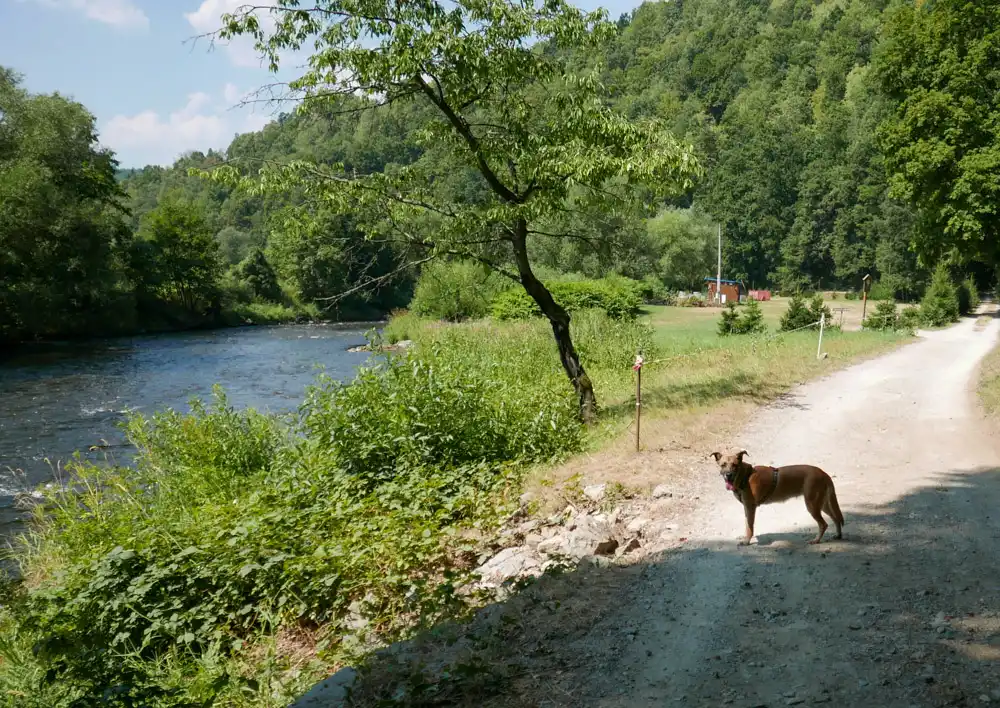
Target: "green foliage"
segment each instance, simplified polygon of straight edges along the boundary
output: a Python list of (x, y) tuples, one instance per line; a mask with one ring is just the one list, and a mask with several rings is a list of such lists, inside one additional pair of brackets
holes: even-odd
[(514, 285), (511, 281), (478, 265), (464, 261), (435, 261), (426, 265), (419, 276), (409, 309), (421, 316), (450, 321), (458, 321), (485, 317), (489, 312), (491, 303), (499, 293), (509, 289)]
[(917, 306), (910, 306), (903, 309), (899, 314), (897, 323), (900, 330), (908, 330), (912, 331), (918, 329), (923, 323), (923, 318), (921, 312), (921, 308)]
[[(557, 303), (570, 313), (593, 309), (597, 309), (616, 319), (630, 319), (637, 315), (641, 306), (640, 289), (634, 282), (623, 279), (605, 279), (598, 281), (566, 281), (550, 283), (549, 289)], [(520, 320), (542, 316), (541, 311), (532, 299), (523, 289), (512, 289), (500, 294), (493, 302), (490, 315), (499, 320)]]
[(946, 264), (940, 263), (934, 271), (931, 282), (924, 295), (920, 308), (922, 321), (929, 326), (940, 327), (958, 320), (960, 312), (958, 292)]
[(887, 331), (893, 331), (900, 328), (900, 319), (898, 315), (895, 301), (891, 299), (884, 299), (877, 302), (876, 306), (871, 314), (870, 313), (863, 323), (863, 327), (867, 329)]
[(750, 298), (742, 308), (737, 308), (736, 303), (730, 302), (722, 312), (718, 324), (717, 331), (720, 336), (747, 334), (759, 334), (767, 331), (767, 327), (764, 321), (763, 311), (758, 301)]
[(970, 276), (959, 283), (956, 288), (959, 304), (959, 314), (964, 316), (972, 313), (978, 308), (980, 301), (977, 286), (974, 279)]
[(782, 315), (780, 322), (780, 331), (790, 331), (800, 329), (816, 322), (818, 318), (814, 318), (810, 308), (806, 303), (805, 298), (800, 295), (796, 295), (791, 298), (787, 311)]
[(713, 271), (717, 256), (717, 246), (716, 229), (705, 216), (686, 210), (664, 210), (655, 217), (647, 221), (648, 237), (657, 259), (652, 271), (671, 288), (688, 290), (701, 288), (705, 276)]
[(726, 336), (738, 333), (739, 314), (735, 302), (729, 302), (721, 313), (718, 325), (718, 334), (721, 336)]
[(758, 301), (750, 298), (743, 307), (738, 326), (738, 334), (756, 334), (765, 332), (767, 328), (763, 316), (763, 311)]
[[(460, 607), (453, 589), (469, 580), (470, 561), (480, 553), (469, 532), (489, 534), (516, 504), (524, 464), (558, 458), (580, 449), (584, 437), (574, 398), (566, 389), (547, 322), (539, 320), (501, 325), (485, 321), (447, 327), (424, 320), (408, 324), (417, 349), (378, 361), (348, 384), (320, 378), (297, 414), (286, 419), (232, 408), (219, 390), (210, 406), (195, 403), (189, 415), (171, 411), (128, 419), (127, 436), (137, 447), (136, 468), (127, 470), (77, 464), (72, 487), (46, 489), (34, 511), (33, 531), (20, 558), (24, 573), (33, 580), (21, 594), (5, 598), (0, 686), (53, 705), (102, 705), (103, 697), (114, 694), (121, 705), (263, 705), (272, 699), (284, 706), (333, 661), (355, 650), (338, 639), (363, 617), (370, 632), (390, 640), (410, 628), (415, 617), (430, 624)], [(600, 390), (630, 384), (632, 358), (637, 350), (656, 356), (650, 328), (637, 321), (612, 320), (600, 313), (582, 312), (573, 318), (574, 336)], [(267, 637), (322, 625), (318, 648), (324, 660), (265, 681)]]
[[(894, 195), (912, 204), (922, 214), (921, 227), (914, 235), (915, 250), (930, 263), (957, 247), (965, 258), (996, 259), (1000, 224), (1000, 148), (992, 132), (982, 128), (1000, 121), (1000, 58), (995, 49), (1000, 43), (1000, 6), (993, 2), (975, 3), (962, 0), (939, 0), (927, 3), (901, 3), (893, 8), (884, 29), (878, 53), (878, 75), (882, 88), (896, 103), (879, 130)], [(950, 315), (935, 305), (928, 315), (940, 322)]]
[(211, 308), (218, 310), (218, 282), (222, 273), (217, 244), (202, 210), (192, 203), (170, 199), (163, 201), (143, 219), (138, 232), (133, 269), (140, 284), (138, 289), (147, 297), (151, 296), (169, 303), (175, 303), (191, 314)]
[(94, 117), (81, 105), (58, 95), (30, 94), (20, 86), (20, 77), (0, 65), (0, 345), (10, 341), (67, 334), (79, 335), (91, 332), (116, 333), (134, 326), (135, 312), (126, 274), (130, 236), (123, 218), (123, 195), (114, 178), (117, 164), (109, 151), (99, 146)]
[(254, 248), (245, 260), (240, 263), (238, 271), (241, 278), (256, 296), (270, 302), (277, 302), (281, 300), (283, 294), (274, 270), (268, 261), (263, 251), (259, 248)]

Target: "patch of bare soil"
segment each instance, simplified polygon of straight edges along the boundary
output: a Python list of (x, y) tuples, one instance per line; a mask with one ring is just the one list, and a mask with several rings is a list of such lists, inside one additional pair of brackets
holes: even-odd
[[(979, 322), (969, 319), (950, 329), (922, 334), (917, 343), (803, 386), (727, 437), (723, 426), (707, 426), (705, 440), (723, 450), (747, 449), (754, 464), (812, 463), (832, 475), (846, 519), (845, 540), (807, 546), (815, 527), (801, 499), (762, 508), (757, 515), (758, 544), (745, 549), (735, 545), (743, 524), (742, 509), (724, 488), (703, 449), (670, 449), (670, 430), (655, 431), (657, 443), (631, 461), (637, 478), (662, 485), (656, 500), (618, 499), (592, 489), (589, 506), (569, 509), (551, 532), (533, 528), (525, 533), (571, 538), (580, 529), (616, 537), (616, 549), (586, 558), (577, 568), (548, 573), (489, 605), (469, 624), (431, 627), (415, 640), (378, 654), (355, 686), (353, 705), (486, 706), (750, 706), (820, 705), (888, 707), (1000, 705), (1000, 456), (969, 391), (972, 375), (997, 338), (1000, 321)], [(614, 560), (620, 546), (634, 534), (640, 545)]]

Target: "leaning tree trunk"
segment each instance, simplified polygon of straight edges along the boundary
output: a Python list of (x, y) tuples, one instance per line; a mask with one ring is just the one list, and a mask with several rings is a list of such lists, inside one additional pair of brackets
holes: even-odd
[(514, 253), (521, 283), (550, 322), (558, 348), (561, 362), (578, 396), (580, 418), (588, 424), (596, 419), (596, 399), (591, 381), (587, 375), (573, 344), (570, 332), (570, 314), (556, 302), (547, 288), (534, 274), (529, 263), (526, 246), (527, 222), (520, 218), (515, 225), (513, 243)]

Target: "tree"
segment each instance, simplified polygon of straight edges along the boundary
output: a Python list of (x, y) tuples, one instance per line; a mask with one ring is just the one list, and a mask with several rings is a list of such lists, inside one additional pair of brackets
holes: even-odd
[[(289, 85), (304, 105), (353, 112), (419, 103), (425, 110), (413, 133), (424, 154), (416, 162), (369, 175), (305, 161), (263, 167), (263, 175), (241, 175), (234, 166), (220, 172), (218, 177), (257, 191), (270, 186), (283, 190), (301, 188), (343, 214), (350, 213), (368, 239), (401, 244), (398, 271), (446, 254), (478, 261), (518, 281), (550, 321), (562, 365), (578, 396), (581, 417), (589, 421), (597, 411), (595, 393), (570, 337), (569, 316), (534, 273), (528, 247), (534, 239), (571, 237), (560, 230), (565, 213), (600, 215), (636, 197), (635, 184), (648, 184), (664, 195), (688, 190), (700, 171), (692, 153), (655, 120), (630, 120), (607, 106), (597, 72), (573, 72), (561, 51), (595, 48), (609, 41), (616, 31), (601, 12), (586, 14), (563, 0), (551, 0), (541, 5), (495, 0), (393, 2), (389, 0), (319, 0), (307, 11), (295, 0), (277, 0), (272, 9), (273, 31), (248, 6), (224, 17), (220, 36), (226, 40), (249, 34), (276, 71), (281, 51), (315, 47), (309, 69)], [(477, 187), (468, 199), (457, 199), (447, 180), (460, 171), (475, 175)], [(376, 284), (365, 277), (348, 292)]]
[(239, 274), (241, 278), (251, 289), (256, 296), (272, 302), (279, 302), (282, 297), (282, 291), (274, 270), (268, 261), (262, 249), (258, 248), (253, 249), (246, 258), (239, 266)]
[(81, 105), (58, 95), (31, 94), (21, 88), (19, 76), (0, 66), (0, 340), (12, 340), (65, 333), (82, 334), (99, 327), (108, 332), (107, 320), (123, 324), (130, 318), (131, 305), (123, 262), (131, 239), (124, 221), (123, 193), (115, 180), (116, 163), (111, 153), (98, 145), (94, 117)]
[(890, 174), (892, 192), (918, 209), (922, 222), (914, 244), (925, 262), (933, 263), (956, 247), (965, 260), (979, 258), (996, 265), (1000, 251), (1000, 148), (995, 129), (1000, 120), (1000, 4), (994, 1), (937, 0), (923, 3), (900, 3), (886, 24), (876, 63), (883, 88), (897, 103), (896, 112), (881, 125), (880, 138)]
[(714, 272), (717, 258), (717, 231), (708, 219), (689, 210), (670, 209), (662, 212), (647, 222), (647, 232), (657, 255), (656, 272), (669, 287), (677, 289), (700, 289), (706, 276)]
[(218, 280), (221, 275), (221, 265), (218, 253), (219, 248), (212, 231), (200, 210), (194, 204), (168, 197), (144, 218), (139, 230), (135, 271), (143, 289), (167, 300), (177, 299), (188, 313), (195, 314), (207, 304), (212, 310), (218, 305)]
[(929, 285), (922, 300), (920, 310), (921, 318), (928, 326), (944, 326), (957, 320), (960, 314), (959, 299), (957, 289), (951, 277), (948, 266), (943, 262), (936, 267)]

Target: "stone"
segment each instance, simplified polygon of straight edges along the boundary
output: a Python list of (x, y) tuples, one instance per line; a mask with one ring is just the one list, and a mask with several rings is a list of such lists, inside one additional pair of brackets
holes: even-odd
[(311, 689), (291, 704), (288, 708), (332, 708), (343, 705), (357, 677), (357, 673), (353, 668), (345, 667), (338, 671), (328, 678), (318, 683)]
[(662, 484), (655, 487), (652, 492), (652, 499), (660, 499), (669, 498), (673, 496), (672, 492), (668, 485)]
[(616, 554), (622, 556), (631, 552), (639, 549), (641, 545), (638, 538), (633, 537), (624, 544), (618, 547)]
[(475, 572), (479, 575), (481, 586), (497, 586), (511, 579), (516, 579), (531, 576), (541, 575), (541, 559), (529, 549), (522, 547), (511, 547), (503, 550), (480, 566)]
[(640, 516), (629, 521), (626, 525), (626, 531), (631, 534), (638, 534), (651, 523), (650, 519)]
[(604, 498), (606, 494), (607, 485), (602, 483), (602, 484), (589, 485), (583, 488), (583, 494), (586, 498), (595, 503), (600, 503)]
[(563, 532), (542, 541), (537, 546), (538, 552), (550, 556), (558, 556), (578, 560), (588, 556), (612, 554), (618, 548), (619, 543), (609, 525), (599, 518), (582, 515), (576, 517), (568, 524)]
[(521, 506), (523, 507), (527, 506), (536, 499), (536, 493), (528, 491), (520, 495), (519, 500)]

